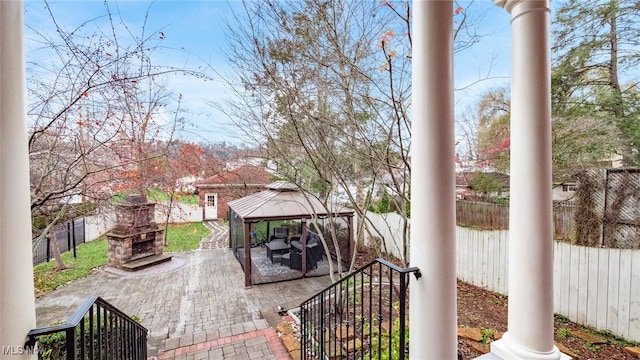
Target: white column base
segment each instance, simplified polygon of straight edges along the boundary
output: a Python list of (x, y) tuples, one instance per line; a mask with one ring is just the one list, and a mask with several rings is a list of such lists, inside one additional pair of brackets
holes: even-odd
[(505, 333), (500, 340), (491, 343), (491, 352), (475, 359), (488, 360), (520, 360), (524, 359), (531, 360), (569, 360), (573, 359), (569, 356), (560, 352), (556, 346), (554, 346), (552, 351), (547, 353), (543, 353), (524, 348), (518, 344), (514, 344), (510, 339), (508, 333)]

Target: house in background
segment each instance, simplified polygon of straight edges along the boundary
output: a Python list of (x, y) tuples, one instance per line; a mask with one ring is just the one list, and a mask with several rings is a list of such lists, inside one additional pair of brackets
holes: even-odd
[(271, 174), (262, 166), (248, 165), (244, 165), (237, 168), (225, 170), (219, 174), (195, 182), (196, 192), (199, 196), (199, 202), (203, 209), (203, 220), (226, 219), (228, 211), (228, 202), (266, 189), (266, 185), (270, 183)]
[(556, 202), (560, 201), (565, 202), (570, 201), (574, 199), (577, 185), (576, 182), (563, 182), (559, 183), (553, 183), (553, 189), (552, 193), (553, 197), (553, 201)]

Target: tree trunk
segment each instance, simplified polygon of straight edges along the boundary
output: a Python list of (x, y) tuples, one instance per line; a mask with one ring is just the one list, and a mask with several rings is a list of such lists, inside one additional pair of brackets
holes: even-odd
[[(355, 197), (356, 207), (362, 209), (360, 213), (364, 215), (365, 209), (365, 191), (362, 179), (363, 176), (359, 160), (357, 156), (354, 156), (354, 160), (353, 167), (356, 190)], [(364, 251), (365, 244), (364, 241), (364, 231), (357, 231), (355, 246), (354, 252), (360, 252)], [(352, 142), (352, 151), (357, 155), (357, 146), (353, 140)], [(352, 130), (351, 136), (354, 140), (356, 138), (356, 134), (355, 130)], [(361, 217), (359, 220), (364, 224), (364, 219)], [(363, 227), (358, 227), (361, 229)]]
[(68, 268), (64, 263), (62, 259), (58, 241), (56, 234), (55, 228), (54, 228), (49, 232), (49, 236), (52, 240), (50, 242), (51, 251), (56, 263), (55, 271), (59, 271), (64, 270)]
[[(622, 121), (624, 117), (624, 108), (622, 102), (622, 95), (619, 82), (618, 69), (618, 44), (617, 13), (616, 11), (611, 11), (609, 20), (610, 26), (610, 35), (609, 39), (610, 43), (609, 81), (609, 85), (611, 88), (611, 95), (613, 99), (612, 110), (615, 117), (618, 122)], [(633, 155), (631, 146), (627, 135), (623, 132), (621, 132), (622, 141), (619, 142), (621, 147), (620, 151), (623, 159), (623, 166), (633, 166)], [(612, 7), (615, 6), (614, 1), (611, 1)]]
[(168, 206), (167, 215), (165, 221), (165, 229), (163, 233), (163, 244), (164, 246), (168, 246), (168, 234), (167, 236), (171, 214), (171, 212), (173, 204), (174, 196), (174, 192), (170, 192), (170, 198)]
[[(620, 92), (620, 88), (618, 76), (618, 57), (617, 24), (616, 17), (615, 13), (612, 13), (610, 21), (610, 58), (609, 75), (610, 85), (615, 95), (618, 95)], [(613, 110), (617, 118), (618, 117), (622, 116), (622, 110), (619, 104), (615, 104)]]

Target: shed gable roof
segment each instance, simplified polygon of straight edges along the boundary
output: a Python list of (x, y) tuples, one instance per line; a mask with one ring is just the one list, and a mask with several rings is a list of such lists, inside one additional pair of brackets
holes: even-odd
[(270, 174), (262, 167), (251, 165), (245, 165), (238, 168), (224, 172), (196, 182), (195, 186), (200, 188), (205, 187), (225, 185), (264, 185), (269, 183)]

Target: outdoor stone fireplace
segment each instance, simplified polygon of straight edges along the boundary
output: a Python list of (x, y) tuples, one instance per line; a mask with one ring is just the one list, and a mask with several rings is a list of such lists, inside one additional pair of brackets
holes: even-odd
[(171, 260), (171, 256), (163, 254), (163, 239), (164, 229), (159, 228), (153, 219), (154, 217), (155, 203), (149, 203), (144, 195), (129, 195), (124, 202), (118, 205), (116, 226), (107, 234), (108, 242), (108, 265), (116, 268), (133, 271), (162, 262)]

